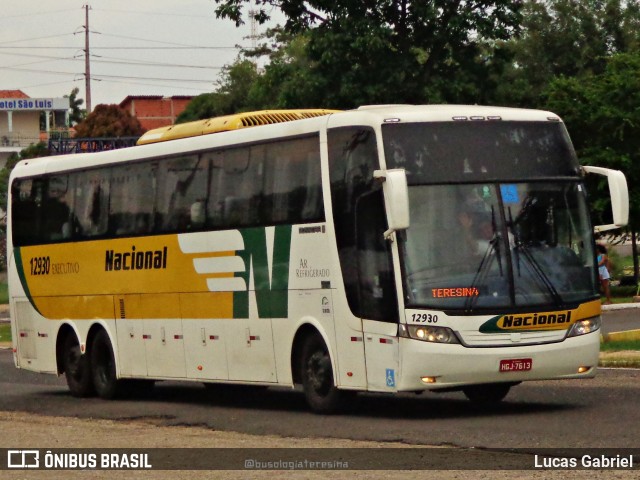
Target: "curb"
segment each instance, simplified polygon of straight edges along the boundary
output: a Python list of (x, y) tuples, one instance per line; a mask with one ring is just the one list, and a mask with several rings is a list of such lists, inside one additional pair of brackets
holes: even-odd
[(614, 341), (631, 341), (640, 340), (640, 328), (635, 330), (631, 330), (618, 332), (613, 332), (603, 335), (605, 342)]
[(602, 305), (602, 309), (604, 312), (608, 311), (612, 311), (632, 309), (640, 309), (640, 302), (638, 303), (624, 303), (616, 304)]

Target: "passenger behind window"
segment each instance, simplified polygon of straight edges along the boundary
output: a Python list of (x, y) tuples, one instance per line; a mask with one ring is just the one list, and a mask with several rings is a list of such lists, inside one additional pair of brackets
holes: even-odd
[(135, 221), (135, 233), (140, 234), (145, 234), (150, 233), (151, 229), (150, 215), (145, 213), (137, 213)]
[(206, 221), (206, 217), (205, 204), (204, 200), (198, 200), (191, 205), (190, 210), (190, 221), (189, 230), (198, 230), (202, 229), (205, 225)]
[(247, 210), (245, 204), (246, 202), (242, 199), (235, 197), (227, 197), (224, 202), (224, 209), (223, 213), (224, 219), (224, 224), (230, 227), (244, 225), (246, 217), (245, 211)]
[[(71, 210), (66, 200), (66, 179), (50, 178), (47, 193), (42, 206), (43, 210), (44, 233), (45, 239), (54, 241), (64, 239), (64, 234), (63, 229), (64, 225), (69, 223)], [(66, 237), (70, 238), (70, 234)]]

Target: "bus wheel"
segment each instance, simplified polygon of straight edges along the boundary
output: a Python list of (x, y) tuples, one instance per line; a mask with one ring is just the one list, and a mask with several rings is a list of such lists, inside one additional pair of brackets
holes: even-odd
[(91, 347), (91, 360), (93, 372), (93, 383), (98, 396), (104, 399), (113, 399), (119, 395), (121, 383), (117, 378), (115, 360), (110, 340), (108, 335), (105, 330), (100, 330), (94, 338)]
[(303, 387), (307, 402), (314, 412), (326, 414), (334, 413), (342, 408), (344, 401), (344, 392), (336, 388), (334, 384), (334, 379), (330, 356), (327, 348), (322, 338), (318, 335), (314, 335), (307, 338), (302, 348), (301, 363), (301, 374)]
[(89, 355), (81, 353), (80, 346), (74, 333), (70, 333), (66, 335), (64, 342), (62, 362), (68, 387), (71, 393), (75, 397), (87, 397), (91, 396), (95, 393), (91, 373), (91, 365)]
[(486, 384), (474, 385), (463, 388), (463, 392), (470, 401), (479, 406), (488, 407), (496, 404), (502, 401), (506, 396), (510, 390), (512, 384), (508, 383), (496, 383), (492, 384)]

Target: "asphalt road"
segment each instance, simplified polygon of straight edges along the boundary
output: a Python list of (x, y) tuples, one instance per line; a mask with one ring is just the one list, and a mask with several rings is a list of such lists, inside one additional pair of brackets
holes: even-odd
[(613, 332), (632, 330), (640, 330), (640, 308), (626, 308), (628, 309), (614, 310), (605, 310), (603, 313), (603, 333), (607, 334)]
[(526, 383), (513, 388), (504, 403), (492, 410), (477, 410), (459, 393), (390, 396), (361, 394), (350, 412), (335, 416), (318, 416), (308, 411), (301, 393), (292, 390), (247, 388), (228, 391), (212, 399), (202, 385), (176, 382), (159, 382), (151, 395), (146, 398), (110, 401), (95, 398), (77, 399), (70, 396), (63, 379), (14, 369), (10, 350), (1, 350), (0, 358), (0, 410), (30, 412), (45, 415), (128, 420), (133, 419), (148, 419), (159, 425), (198, 425), (220, 430), (262, 435), (268, 434), (286, 437), (338, 438), (360, 440), (397, 441), (415, 445), (441, 445), (497, 449), (514, 448), (640, 448), (640, 370), (602, 370), (596, 379)]

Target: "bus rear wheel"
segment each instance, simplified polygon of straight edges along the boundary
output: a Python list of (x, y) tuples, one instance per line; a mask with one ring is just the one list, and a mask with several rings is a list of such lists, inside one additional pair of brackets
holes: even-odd
[(68, 333), (64, 341), (62, 361), (67, 384), (71, 394), (75, 397), (88, 397), (95, 394), (91, 372), (91, 364), (89, 355), (83, 355), (80, 348), (80, 345), (74, 333)]
[(306, 339), (302, 349), (301, 360), (301, 375), (305, 396), (308, 404), (314, 412), (328, 414), (338, 412), (344, 405), (345, 393), (337, 388), (334, 383), (334, 377), (329, 352), (322, 338), (318, 335), (313, 335)]
[(478, 406), (485, 407), (489, 407), (497, 404), (503, 400), (509, 392), (512, 385), (511, 383), (494, 383), (492, 384), (487, 384), (473, 385), (463, 388), (463, 391), (467, 398), (473, 403)]
[(91, 345), (91, 361), (93, 373), (93, 384), (99, 397), (105, 399), (115, 399), (121, 392), (121, 382), (117, 379), (115, 359), (112, 346), (108, 335), (105, 330), (100, 330), (95, 336)]

